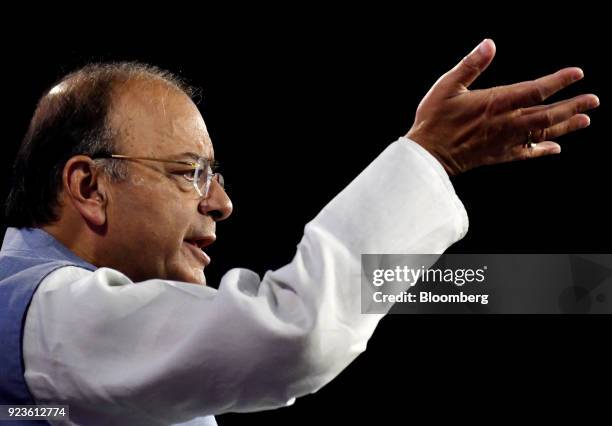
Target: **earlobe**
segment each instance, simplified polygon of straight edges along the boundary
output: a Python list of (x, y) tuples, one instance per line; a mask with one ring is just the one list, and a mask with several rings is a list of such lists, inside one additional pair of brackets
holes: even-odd
[(107, 198), (105, 195), (104, 181), (100, 178), (100, 169), (97, 167), (92, 159), (86, 156), (79, 155), (73, 157), (68, 160), (63, 170), (63, 184), (66, 195), (74, 207), (85, 221), (94, 226), (101, 226), (105, 224), (106, 220), (106, 210)]

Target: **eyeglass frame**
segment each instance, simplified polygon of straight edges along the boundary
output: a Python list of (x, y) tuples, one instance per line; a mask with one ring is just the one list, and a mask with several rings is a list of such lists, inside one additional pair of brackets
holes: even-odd
[(206, 158), (200, 157), (197, 162), (182, 160), (159, 159), (159, 158), (146, 157), (130, 156), (118, 154), (98, 154), (90, 158), (95, 159), (107, 159), (130, 160), (139, 160), (160, 162), (186, 165), (191, 167), (195, 171), (200, 170), (200, 172), (206, 169), (206, 181), (203, 194), (197, 183), (198, 179), (195, 179), (195, 177), (191, 180), (184, 175), (182, 175), (188, 182), (192, 182), (194, 188), (200, 197), (204, 199), (208, 198), (212, 181), (214, 179), (224, 189), (224, 178), (222, 174), (217, 172), (212, 173), (212, 162)]

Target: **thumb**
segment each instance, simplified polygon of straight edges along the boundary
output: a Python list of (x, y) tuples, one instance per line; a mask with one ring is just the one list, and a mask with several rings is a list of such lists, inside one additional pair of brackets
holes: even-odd
[[(468, 88), (489, 65), (492, 61), (495, 55), (496, 49), (494, 42), (490, 39), (485, 39), (471, 52), (466, 56), (452, 69), (443, 77), (439, 83), (447, 92), (451, 92), (464, 90)], [(454, 93), (446, 93), (449, 94), (456, 94)]]

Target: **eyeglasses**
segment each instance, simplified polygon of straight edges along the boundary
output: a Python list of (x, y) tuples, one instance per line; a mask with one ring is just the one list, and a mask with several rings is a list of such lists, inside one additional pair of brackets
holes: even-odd
[(185, 165), (190, 167), (190, 170), (182, 173), (183, 178), (192, 183), (193, 186), (200, 197), (204, 198), (208, 197), (212, 181), (214, 180), (223, 188), (225, 187), (224, 183), (224, 179), (221, 173), (213, 173), (211, 163), (211, 161), (205, 158), (200, 158), (196, 161), (188, 161), (161, 159), (148, 157), (137, 157), (115, 154), (102, 154), (91, 157), (95, 159), (101, 158), (123, 160), (142, 160)]

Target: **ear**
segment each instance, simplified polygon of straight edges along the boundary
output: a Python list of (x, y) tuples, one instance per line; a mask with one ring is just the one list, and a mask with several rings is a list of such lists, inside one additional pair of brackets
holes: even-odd
[(91, 224), (97, 226), (101, 226), (105, 224), (106, 220), (106, 206), (108, 200), (105, 187), (106, 181), (101, 179), (102, 171), (97, 167), (92, 159), (86, 156), (78, 155), (69, 159), (64, 167), (62, 177), (64, 190), (68, 199), (84, 219)]

